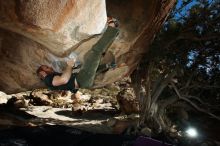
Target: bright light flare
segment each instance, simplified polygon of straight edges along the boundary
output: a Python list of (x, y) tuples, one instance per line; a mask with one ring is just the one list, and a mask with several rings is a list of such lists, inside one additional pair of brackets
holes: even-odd
[(198, 136), (197, 130), (194, 128), (190, 128), (186, 130), (187, 135), (190, 137), (194, 138)]

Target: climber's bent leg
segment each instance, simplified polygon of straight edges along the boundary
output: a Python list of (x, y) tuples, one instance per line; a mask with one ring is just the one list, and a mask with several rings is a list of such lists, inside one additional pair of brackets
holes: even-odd
[(107, 30), (105, 31), (103, 35), (98, 41), (95, 45), (93, 45), (92, 49), (85, 55), (86, 57), (83, 65), (82, 68), (78, 74), (76, 78), (77, 78), (77, 82), (79, 83), (80, 88), (88, 88), (92, 87), (94, 79), (95, 79), (96, 71), (99, 65), (101, 57), (103, 52), (105, 52), (115, 39), (119, 32), (120, 31), (116, 28), (115, 28), (108, 26)]

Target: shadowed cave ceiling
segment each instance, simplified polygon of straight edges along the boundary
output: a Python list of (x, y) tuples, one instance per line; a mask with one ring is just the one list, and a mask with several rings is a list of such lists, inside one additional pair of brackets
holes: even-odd
[(149, 45), (167, 17), (175, 2), (175, 0), (98, 0), (89, 1), (85, 0), (12, 0), (8, 1), (4, 0), (0, 0), (0, 61), (1, 65), (0, 72), (0, 90), (8, 93), (12, 93), (29, 90), (44, 86), (36, 75), (36, 69), (42, 64), (52, 65), (58, 71), (62, 70), (62, 66), (58, 63), (63, 61), (73, 52), (77, 54), (80, 61), (84, 63), (84, 56), (100, 38), (105, 28), (108, 15), (112, 16), (118, 20), (120, 32), (118, 36), (109, 48), (108, 51), (101, 61), (102, 63), (107, 62), (114, 57), (116, 61), (117, 67), (99, 75), (96, 78), (94, 86), (103, 86), (116, 81), (130, 74), (135, 69), (143, 54), (147, 52)]

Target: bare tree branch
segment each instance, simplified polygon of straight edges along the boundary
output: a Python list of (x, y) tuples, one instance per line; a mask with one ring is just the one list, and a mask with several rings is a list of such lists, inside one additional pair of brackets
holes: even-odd
[(210, 112), (203, 109), (199, 107), (194, 103), (188, 99), (182, 96), (181, 95), (176, 86), (174, 85), (176, 84), (171, 83), (171, 84), (179, 98), (180, 99), (181, 99), (187, 102), (193, 107), (199, 111), (209, 115), (214, 118), (218, 120), (220, 120), (220, 117), (217, 116), (211, 113)]
[(189, 95), (181, 95), (185, 98), (188, 98), (196, 100), (202, 104), (206, 105), (208, 104), (203, 101), (198, 97)]

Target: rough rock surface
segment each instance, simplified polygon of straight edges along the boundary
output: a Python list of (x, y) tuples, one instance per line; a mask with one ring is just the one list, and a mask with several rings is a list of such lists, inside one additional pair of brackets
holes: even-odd
[(59, 54), (64, 52), (72, 47), (76, 45), (81, 41), (87, 38), (92, 35), (101, 33), (106, 23), (105, 0), (95, 0), (91, 1), (79, 0), (43, 0), (30, 0), (26, 1), (22, 0), (13, 0), (9, 1), (0, 0), (0, 14), (1, 12), (0, 21), (1, 19), (0, 26), (3, 28), (23, 35), (36, 41), (45, 46), (54, 53)]
[[(26, 1), (22, 0), (9, 0), (11, 1), (0, 0), (0, 48), (1, 66), (0, 73), (1, 77), (0, 82), (0, 90), (9, 93), (13, 93), (27, 90), (42, 86), (36, 76), (35, 71), (40, 64), (50, 64), (58, 70), (63, 69), (59, 64), (57, 67), (57, 62), (61, 61), (73, 51), (78, 54), (80, 60), (83, 64), (85, 54), (100, 37), (105, 28), (107, 17), (106, 13), (118, 19), (119, 23), (120, 34), (110, 47), (109, 52), (114, 56), (118, 66), (114, 69), (99, 75), (96, 79), (96, 85), (103, 86), (118, 80), (131, 73), (135, 68), (144, 53), (146, 53), (149, 45), (160, 28), (174, 4), (175, 0), (166, 1), (164, 0), (129, 0), (125, 1), (111, 0), (95, 0), (91, 1), (83, 0), (43, 0), (30, 0)], [(103, 60), (108, 60), (107, 54)]]

